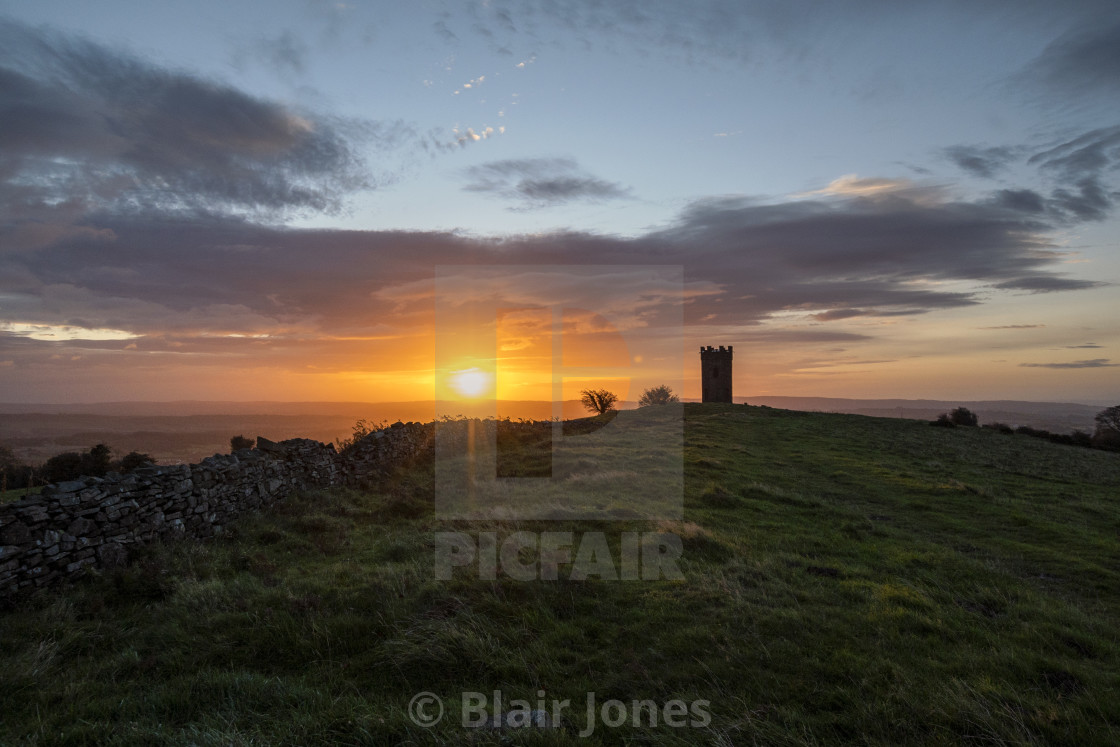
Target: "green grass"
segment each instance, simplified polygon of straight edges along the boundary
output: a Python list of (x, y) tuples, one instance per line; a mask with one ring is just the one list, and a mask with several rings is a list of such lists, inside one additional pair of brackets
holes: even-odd
[(36, 495), (42, 491), (42, 486), (28, 487), (8, 490), (0, 493), (0, 504), (15, 501), (31, 495)]
[[(0, 614), (0, 744), (642, 744), (1120, 744), (1120, 457), (981, 429), (933, 429), (920, 422), (713, 405), (686, 408), (684, 522), (445, 522), (433, 518), (431, 466), (401, 471), (378, 492), (306, 495), (241, 522), (226, 539), (154, 548), (125, 569), (40, 595), (20, 610)], [(441, 583), (432, 574), (435, 531), (600, 530), (617, 539), (619, 531), (674, 530), (684, 538), (683, 582), (480, 581), (463, 572)], [(412, 695), (425, 689), (443, 697), (452, 711), (461, 692), (498, 690), (508, 698), (568, 698), (574, 727), (543, 733), (466, 730), (451, 717), (429, 732), (412, 724), (405, 710)], [(713, 723), (705, 730), (599, 726), (589, 739), (577, 739), (589, 690), (599, 699), (709, 700)]]

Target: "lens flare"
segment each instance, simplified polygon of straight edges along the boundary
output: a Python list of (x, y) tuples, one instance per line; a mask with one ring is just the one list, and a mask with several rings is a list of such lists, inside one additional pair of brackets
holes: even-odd
[(452, 372), (449, 378), (449, 386), (461, 396), (471, 398), (479, 397), (490, 390), (493, 378), (491, 374), (475, 368)]

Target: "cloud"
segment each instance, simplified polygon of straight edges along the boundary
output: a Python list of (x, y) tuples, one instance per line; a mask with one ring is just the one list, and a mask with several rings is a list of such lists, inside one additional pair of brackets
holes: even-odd
[(1105, 186), (1105, 175), (1120, 166), (1120, 126), (1089, 131), (1032, 155), (1027, 162), (1056, 177), (1059, 183), (1048, 200), (1048, 206), (1054, 214), (1072, 220), (1101, 220), (1111, 211), (1119, 194)]
[(1111, 367), (1120, 367), (1120, 364), (1110, 362), (1110, 359), (1094, 359), (1081, 361), (1048, 363), (1019, 363), (1020, 367), (1031, 367), (1057, 369), (1081, 369)]
[(992, 192), (986, 200), (990, 205), (1054, 222), (1069, 223), (1104, 220), (1112, 211), (1120, 194), (1107, 181), (1120, 165), (1120, 126), (1090, 130), (1040, 149), (1013, 145), (993, 147), (958, 145), (943, 149), (943, 155), (969, 173), (982, 178), (996, 178), (1013, 162), (1026, 155), (1025, 163), (1038, 169), (1043, 177), (1053, 185), (1048, 194), (1028, 188), (1007, 188)]
[(470, 181), (463, 189), (467, 191), (496, 194), (504, 198), (519, 201), (521, 209), (549, 207), (571, 202), (599, 202), (630, 197), (630, 190), (616, 183), (607, 182), (582, 171), (574, 160), (569, 158), (538, 158), (495, 161), (471, 167), (464, 172)]
[(238, 63), (248, 53), (267, 69), (284, 74), (301, 76), (306, 70), (308, 49), (306, 44), (288, 29), (275, 37), (259, 39), (249, 45), (248, 50), (238, 55)]
[(881, 178), (861, 178), (855, 174), (850, 174), (833, 180), (827, 187), (817, 190), (797, 194), (793, 197), (829, 196), (856, 196), (871, 197), (891, 193), (895, 193), (912, 187), (911, 182), (905, 180)]
[(810, 315), (816, 321), (827, 322), (859, 317), (881, 317), (913, 315), (927, 313), (930, 309), (904, 309), (887, 311), (846, 308), (836, 308)]
[(5, 91), (0, 117), (0, 218), (9, 239), (20, 224), (67, 226), (91, 212), (137, 210), (225, 211), (270, 214), (312, 211), (337, 211), (348, 194), (378, 184), (358, 151), (359, 143), (392, 148), (413, 134), (403, 124), (349, 121), (292, 109), (189, 73), (165, 69), (133, 56), (71, 36), (0, 21), (0, 89)]
[(1048, 206), (1046, 198), (1031, 189), (1004, 189), (994, 192), (989, 202), (995, 206), (1022, 213), (1040, 216), (1047, 212)]
[(1002, 282), (996, 283), (993, 287), (1004, 290), (1025, 290), (1038, 293), (1078, 290), (1083, 290), (1108, 285), (1104, 282), (1069, 278), (1052, 275), (1036, 275), (1010, 279)]
[[(1099, 283), (1056, 274), (1065, 256), (1049, 243), (1045, 225), (985, 202), (937, 201), (929, 194), (904, 190), (875, 197), (847, 196), (770, 203), (737, 196), (694, 201), (667, 226), (632, 238), (567, 232), (483, 238), (446, 232), (299, 230), (218, 214), (132, 211), (91, 217), (91, 229), (113, 235), (113, 241), (78, 232), (34, 253), (0, 254), (0, 276), (4, 283), (3, 320), (24, 324), (119, 330), (139, 336), (141, 351), (157, 339), (168, 352), (190, 350), (220, 354), (305, 356), (309, 346), (328, 345), (326, 338), (361, 340), (422, 333), (431, 324), (432, 274), (438, 265), (680, 265), (689, 292), (681, 305), (686, 323), (765, 340), (768, 334), (798, 342), (859, 341), (871, 336), (806, 327), (806, 314), (818, 322), (910, 315), (978, 305), (995, 290), (1079, 290)], [(569, 158), (489, 163), (475, 175), (515, 190), (522, 181), (541, 181), (579, 169)], [(566, 189), (514, 192), (522, 200), (572, 198)], [(599, 297), (611, 297), (610, 278), (604, 278)]]
[(989, 326), (977, 328), (984, 330), (1020, 329), (1027, 329), (1042, 328), (1047, 325), (1041, 324), (1016, 324), (1012, 325)]
[(1018, 149), (1006, 146), (992, 147), (957, 145), (944, 149), (945, 156), (959, 167), (975, 176), (991, 179), (996, 177), (1010, 163), (1017, 158), (1019, 154)]
[(1115, 96), (1120, 94), (1120, 22), (1086, 25), (1064, 35), (1050, 44), (1026, 69), (1020, 77), (1036, 82), (1058, 96), (1079, 99), (1093, 95)]
[(1086, 343), (1079, 345), (1064, 346), (1068, 349), (1098, 349), (1104, 347), (1094, 343)]

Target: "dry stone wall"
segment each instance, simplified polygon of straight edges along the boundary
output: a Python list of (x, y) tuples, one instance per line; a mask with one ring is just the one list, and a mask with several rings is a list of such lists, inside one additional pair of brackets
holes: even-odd
[(341, 454), (332, 446), (306, 439), (294, 439), (276, 443), (260, 437), (256, 448), (205, 458), (199, 464), (145, 467), (127, 475), (93, 477), (47, 486), (40, 494), (0, 506), (0, 600), (9, 600), (49, 584), (75, 577), (87, 567), (113, 567), (127, 562), (131, 550), (150, 542), (179, 537), (206, 538), (220, 533), (229, 522), (247, 512), (263, 508), (298, 491), (345, 486), (370, 486), (397, 466), (432, 452), (432, 424), (398, 423), (369, 435)]

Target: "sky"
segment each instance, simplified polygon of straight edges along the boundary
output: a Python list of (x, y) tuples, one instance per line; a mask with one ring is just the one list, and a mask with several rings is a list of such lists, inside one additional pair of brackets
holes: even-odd
[[(634, 400), (642, 388), (668, 382), (685, 397), (699, 397), (699, 346), (734, 345), (735, 395), (1047, 400), (1110, 405), (1120, 400), (1120, 7), (1112, 0), (848, 1), (844, 2), (595, 0), (428, 2), (0, 1), (0, 403), (146, 400), (409, 401), (444, 396), (550, 399), (559, 346), (588, 369), (575, 385), (623, 386)], [(454, 347), (482, 333), (492, 354)]]

